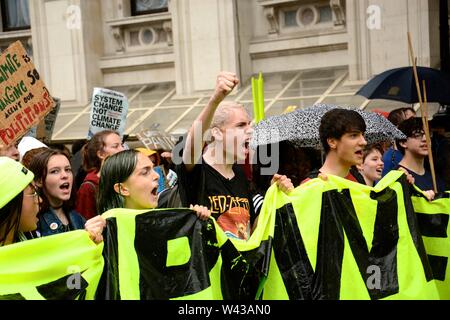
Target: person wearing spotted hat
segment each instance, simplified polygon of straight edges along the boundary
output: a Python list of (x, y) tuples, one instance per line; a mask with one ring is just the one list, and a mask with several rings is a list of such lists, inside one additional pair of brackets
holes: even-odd
[(37, 227), (39, 207), (41, 200), (35, 189), (33, 184), (34, 174), (18, 162), (6, 157), (0, 157), (0, 246), (7, 245), (26, 240), (24, 233), (35, 230)]

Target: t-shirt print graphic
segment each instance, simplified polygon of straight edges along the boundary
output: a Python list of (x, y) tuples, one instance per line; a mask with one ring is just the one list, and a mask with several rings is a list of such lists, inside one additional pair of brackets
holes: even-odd
[(240, 207), (232, 207), (232, 208), (220, 215), (220, 216), (217, 220), (217, 222), (229, 239), (230, 238), (244, 240), (248, 240), (250, 236), (250, 232), (251, 228), (250, 223), (250, 214), (248, 209)]

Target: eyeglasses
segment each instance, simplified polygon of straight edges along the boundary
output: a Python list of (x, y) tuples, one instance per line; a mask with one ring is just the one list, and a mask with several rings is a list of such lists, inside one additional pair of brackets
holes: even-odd
[(420, 139), (425, 136), (425, 132), (423, 131), (418, 131), (413, 133), (412, 132), (411, 138)]
[(31, 197), (31, 196), (34, 197), (35, 200), (39, 201), (39, 194), (36, 189), (33, 185), (30, 185), (30, 186), (34, 192), (31, 194), (24, 194), (24, 196)]

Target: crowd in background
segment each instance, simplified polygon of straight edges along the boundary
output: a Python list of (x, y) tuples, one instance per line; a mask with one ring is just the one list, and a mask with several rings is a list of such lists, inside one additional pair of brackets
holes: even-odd
[[(245, 164), (251, 154), (249, 146), (253, 131), (251, 117), (242, 105), (223, 101), (240, 82), (233, 73), (221, 72), (218, 77), (214, 94), (182, 142), (182, 163), (174, 165), (171, 150), (151, 150), (144, 147), (128, 149), (117, 132), (107, 130), (96, 134), (91, 140), (75, 142), (70, 150), (63, 145), (46, 145), (34, 138), (26, 137), (14, 145), (0, 150), (0, 246), (85, 228), (95, 243), (101, 242), (105, 221), (100, 215), (113, 208), (150, 209), (168, 207), (189, 207), (203, 220), (213, 216), (228, 237), (247, 241), (258, 222), (258, 214), (264, 201), (265, 192), (275, 183), (286, 195), (301, 184), (318, 177), (326, 180), (328, 175), (336, 175), (371, 187), (392, 170), (403, 170), (409, 181), (419, 187), (431, 201), (435, 196), (428, 155), (430, 151), (434, 154), (438, 193), (450, 190), (449, 151), (445, 122), (437, 118), (430, 121), (432, 149), (428, 151), (422, 119), (417, 117), (413, 108), (402, 108), (391, 111), (388, 118), (408, 138), (385, 144), (368, 145), (364, 137), (366, 127), (363, 119), (355, 111), (340, 109), (333, 110), (324, 115), (319, 129), (323, 150), (296, 147), (295, 143), (284, 141), (279, 143), (279, 167), (277, 172), (269, 176), (261, 175), (262, 164)], [(211, 133), (211, 141), (205, 141), (195, 136), (196, 125), (201, 125), (202, 138), (208, 129)], [(235, 147), (230, 150), (225, 147), (231, 143)], [(195, 143), (201, 143), (201, 148), (196, 148)]]

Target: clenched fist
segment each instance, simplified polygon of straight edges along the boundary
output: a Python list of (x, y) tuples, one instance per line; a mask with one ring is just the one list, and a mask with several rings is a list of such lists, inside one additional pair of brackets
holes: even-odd
[(217, 77), (216, 87), (215, 90), (214, 97), (216, 101), (221, 102), (226, 96), (232, 92), (235, 87), (239, 84), (239, 80), (236, 75), (236, 74), (231, 72), (221, 71)]

